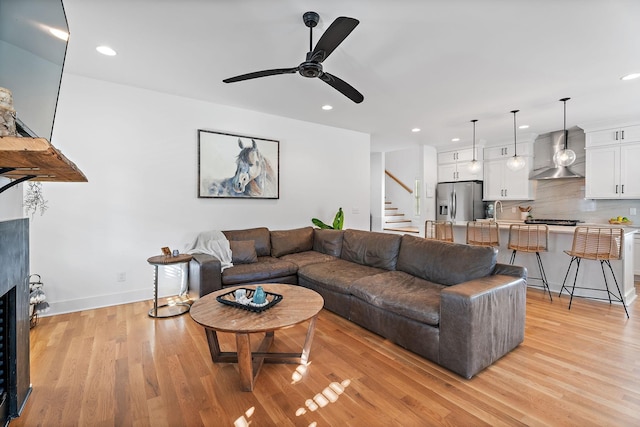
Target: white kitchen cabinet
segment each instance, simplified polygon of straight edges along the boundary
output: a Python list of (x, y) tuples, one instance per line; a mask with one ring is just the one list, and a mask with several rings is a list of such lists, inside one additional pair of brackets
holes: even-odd
[(517, 144), (517, 154), (525, 159), (526, 163), (524, 168), (518, 171), (512, 171), (507, 166), (507, 161), (514, 156), (514, 147), (513, 143), (484, 148), (484, 171), (483, 196), (484, 200), (533, 200), (533, 186), (529, 178), (533, 165), (533, 143), (529, 142)]
[[(494, 160), (512, 157), (514, 156), (515, 148), (513, 143), (499, 146), (492, 147), (488, 147), (484, 149), (484, 160)], [(517, 146), (517, 154), (520, 156), (532, 156), (533, 152), (533, 145), (530, 143), (519, 143)]]
[(442, 152), (438, 153), (438, 182), (444, 182), (474, 180), (482, 180), (483, 175), (481, 150), (476, 149), (479, 155), (476, 155), (476, 160), (482, 163), (479, 172), (475, 173), (469, 172), (469, 165), (473, 158), (473, 148), (459, 150)]
[(632, 143), (624, 142), (607, 145), (586, 146), (586, 152), (585, 197), (592, 199), (640, 199), (640, 148), (640, 142)]
[(586, 133), (586, 146), (589, 147), (635, 142), (640, 142), (640, 125), (633, 125), (629, 126), (625, 126), (605, 129), (589, 132)]
[(484, 168), (483, 200), (533, 200), (533, 188), (532, 183), (529, 179), (529, 175), (533, 164), (533, 158), (523, 156), (526, 163), (524, 168), (517, 171), (513, 171), (507, 167), (508, 158), (491, 160), (485, 161)]

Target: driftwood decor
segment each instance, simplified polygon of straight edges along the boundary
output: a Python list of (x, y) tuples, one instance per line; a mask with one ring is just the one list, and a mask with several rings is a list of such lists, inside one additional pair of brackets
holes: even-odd
[(279, 141), (203, 130), (198, 130), (198, 198), (234, 198), (279, 199)]

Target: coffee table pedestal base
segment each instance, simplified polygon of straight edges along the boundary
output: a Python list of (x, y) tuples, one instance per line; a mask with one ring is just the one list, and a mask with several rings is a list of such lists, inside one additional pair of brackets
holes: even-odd
[(236, 352), (225, 352), (221, 351), (216, 330), (205, 328), (207, 338), (212, 359), (214, 363), (237, 363), (239, 372), (242, 391), (253, 391), (255, 381), (264, 363), (307, 364), (309, 357), (311, 345), (313, 338), (317, 316), (311, 317), (307, 332), (305, 342), (301, 353), (268, 352), (274, 341), (274, 331), (268, 331), (256, 351), (251, 352), (250, 333), (236, 332)]

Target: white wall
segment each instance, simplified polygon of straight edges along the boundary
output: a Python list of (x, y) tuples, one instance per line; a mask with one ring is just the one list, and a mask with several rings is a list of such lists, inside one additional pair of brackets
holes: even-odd
[[(313, 216), (330, 222), (339, 206), (345, 211), (345, 228), (369, 229), (370, 155), (370, 135), (108, 83), (74, 75), (64, 74), (52, 143), (80, 167), (89, 179), (89, 183), (44, 183), (44, 190), (49, 208), (43, 217), (37, 216), (31, 223), (31, 271), (42, 276), (52, 314), (152, 298), (153, 269), (146, 261), (148, 257), (159, 254), (161, 246), (181, 249), (200, 231), (214, 229), (224, 230), (259, 226), (280, 229), (308, 226)], [(280, 140), (280, 200), (197, 199), (197, 132), (199, 128)], [(117, 281), (119, 273), (126, 273), (126, 282)]]
[[(23, 183), (11, 187), (0, 194), (0, 221), (22, 218), (24, 217), (22, 208), (23, 192)], [(11, 179), (0, 177), (0, 188), (10, 183)]]

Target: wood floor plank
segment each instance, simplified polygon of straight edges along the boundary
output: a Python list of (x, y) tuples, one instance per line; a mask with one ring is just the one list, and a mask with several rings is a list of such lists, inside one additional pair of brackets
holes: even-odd
[[(629, 307), (631, 318), (627, 320), (621, 306), (580, 299), (568, 311), (568, 298), (556, 298), (550, 303), (541, 291), (528, 289), (525, 343), (469, 381), (327, 311), (320, 312), (308, 366), (265, 364), (252, 392), (241, 392), (237, 365), (212, 363), (204, 330), (187, 315), (165, 319), (148, 318), (149, 301), (42, 318), (31, 332), (31, 371), (33, 391), (21, 416), (11, 422), (11, 426), (313, 426), (417, 426), (440, 425), (543, 426), (640, 425), (640, 303), (636, 302)], [(273, 351), (300, 351), (306, 332), (306, 323), (276, 333)], [(231, 334), (219, 334), (222, 350), (235, 351), (235, 337)], [(252, 347), (261, 340), (261, 336), (251, 336)]]

